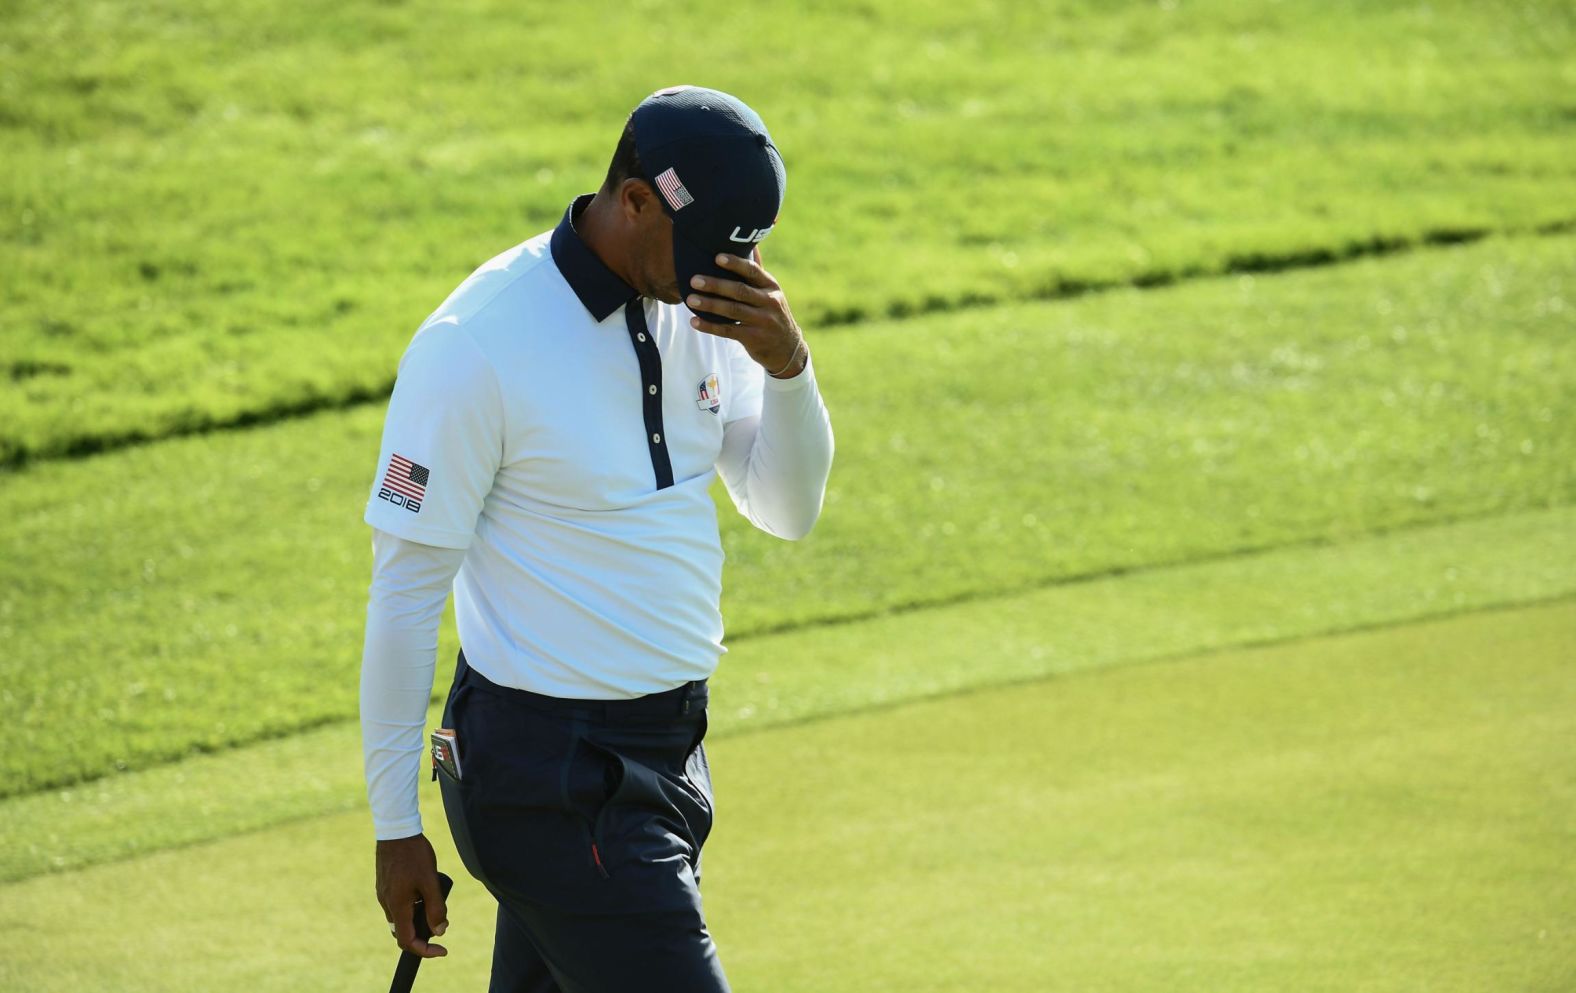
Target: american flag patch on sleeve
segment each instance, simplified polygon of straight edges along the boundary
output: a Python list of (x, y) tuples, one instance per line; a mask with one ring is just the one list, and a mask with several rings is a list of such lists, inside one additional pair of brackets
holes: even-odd
[(677, 211), (695, 201), (693, 197), (677, 176), (674, 168), (669, 168), (656, 177), (655, 182), (666, 201), (673, 210)]
[(430, 470), (396, 453), (391, 455), (388, 468), (379, 487), (378, 498), (415, 513), (419, 513), (430, 476)]

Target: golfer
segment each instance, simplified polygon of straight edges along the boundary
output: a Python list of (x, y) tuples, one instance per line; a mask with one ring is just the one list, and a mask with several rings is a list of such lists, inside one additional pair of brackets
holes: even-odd
[(557, 226), (483, 264), (422, 324), (400, 362), (365, 520), (373, 527), (374, 561), (360, 685), (365, 768), (375, 832), (377, 897), (400, 946), (427, 958), (446, 951), (414, 936), (413, 905), (419, 898), (436, 936), (447, 930), (446, 911), (417, 805), (440, 614), (452, 584), (461, 650), (441, 721), (454, 746), (435, 745), (432, 769), (462, 862), (498, 901), (490, 991), (494, 993), (720, 991), (728, 987), (701, 910), (701, 849), (712, 826), (712, 792), (705, 750), (708, 680), (724, 650), (719, 602), (723, 556), (709, 484), (719, 475), (734, 504), (756, 527), (788, 540), (808, 534), (820, 512), (834, 444), (807, 347), (782, 291), (755, 249), (775, 226), (785, 187), (784, 165), (760, 117), (732, 95), (681, 86), (651, 95), (631, 113), (600, 190), (574, 199)]

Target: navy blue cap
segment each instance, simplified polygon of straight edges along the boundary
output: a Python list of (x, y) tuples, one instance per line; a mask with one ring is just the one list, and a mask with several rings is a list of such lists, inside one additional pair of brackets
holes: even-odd
[[(724, 253), (747, 257), (776, 223), (786, 186), (786, 172), (779, 153), (759, 116), (739, 99), (719, 91), (690, 85), (661, 90), (642, 101), (631, 114), (636, 148), (646, 179), (654, 185), (674, 228), (674, 258), (679, 292), (688, 294), (693, 275), (737, 278), (716, 264), (714, 256)], [(728, 324), (728, 319), (703, 313), (704, 318)]]

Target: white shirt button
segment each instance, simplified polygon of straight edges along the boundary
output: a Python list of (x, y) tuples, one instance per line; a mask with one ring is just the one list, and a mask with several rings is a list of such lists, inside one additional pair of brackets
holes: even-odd
[(661, 435), (656, 433), (652, 434), (652, 442), (656, 444), (661, 444)]
[(648, 386), (648, 393), (652, 395), (656, 395), (658, 391), (657, 385), (652, 385)]
[(637, 332), (637, 340), (641, 342), (645, 342), (647, 337), (645, 333), (641, 332)]

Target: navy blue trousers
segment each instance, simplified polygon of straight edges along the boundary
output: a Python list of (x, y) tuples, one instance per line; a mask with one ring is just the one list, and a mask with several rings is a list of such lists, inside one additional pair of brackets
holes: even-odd
[(444, 711), (443, 726), (455, 729), (462, 778), (438, 773), (447, 820), (465, 867), (498, 901), (490, 993), (727, 993), (727, 984), (703, 916), (699, 889), (701, 849), (712, 824), (712, 790), (705, 754), (707, 687), (703, 680), (663, 693), (626, 701), (563, 700), (494, 684), (469, 667), (462, 652)]

